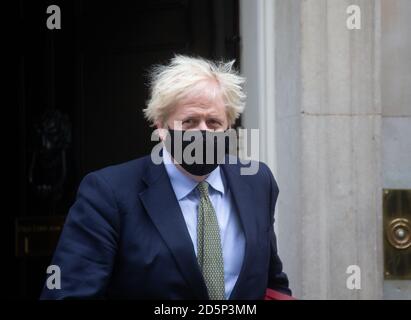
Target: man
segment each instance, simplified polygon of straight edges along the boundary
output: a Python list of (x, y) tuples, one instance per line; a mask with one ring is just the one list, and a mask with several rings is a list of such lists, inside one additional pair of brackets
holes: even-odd
[[(87, 174), (80, 185), (76, 201), (70, 210), (52, 262), (61, 268), (61, 289), (50, 290), (45, 285), (41, 298), (46, 299), (77, 298), (193, 299), (263, 299), (268, 288), (287, 294), (291, 294), (277, 251), (274, 229), (274, 210), (278, 194), (278, 187), (268, 167), (260, 162), (258, 172), (252, 175), (242, 175), (240, 162), (219, 164), (215, 156), (210, 164), (198, 161), (191, 162), (181, 156), (190, 142), (207, 141), (210, 132), (214, 134), (224, 133), (235, 121), (244, 108), (245, 95), (242, 88), (244, 79), (231, 69), (233, 62), (216, 64), (202, 59), (176, 55), (169, 65), (155, 67), (152, 74), (150, 98), (144, 111), (146, 117), (157, 129), (164, 146), (159, 154), (164, 162), (160, 164), (154, 163), (152, 155)], [(173, 138), (189, 133), (197, 134), (191, 141), (180, 139), (180, 147)], [(205, 147), (204, 156), (210, 151)]]

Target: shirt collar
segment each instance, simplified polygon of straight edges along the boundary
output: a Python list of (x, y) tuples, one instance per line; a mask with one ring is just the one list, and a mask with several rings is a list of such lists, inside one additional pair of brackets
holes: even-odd
[[(173, 188), (177, 198), (177, 200), (181, 200), (188, 195), (194, 190), (198, 183), (198, 182), (191, 178), (186, 175), (177, 168), (167, 150), (163, 146), (163, 159), (165, 167), (171, 182)], [(225, 191), (222, 175), (219, 166), (211, 172), (206, 179), (205, 179), (213, 189), (224, 195)]]

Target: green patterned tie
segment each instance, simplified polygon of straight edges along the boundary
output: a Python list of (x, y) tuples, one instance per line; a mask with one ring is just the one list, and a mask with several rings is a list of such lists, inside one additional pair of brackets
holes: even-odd
[(197, 231), (197, 259), (205, 281), (208, 290), (209, 296), (211, 300), (223, 300), (225, 297), (224, 270), (224, 266), (220, 236), (220, 232), (216, 214), (208, 195), (208, 184), (205, 180), (198, 184), (197, 188), (200, 193), (200, 203), (198, 208)]

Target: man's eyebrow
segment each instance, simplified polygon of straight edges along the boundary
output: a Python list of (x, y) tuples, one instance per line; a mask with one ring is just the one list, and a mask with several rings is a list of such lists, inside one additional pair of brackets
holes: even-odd
[(213, 113), (206, 116), (209, 118), (213, 118), (221, 120), (224, 119), (224, 115), (221, 115)]
[(192, 118), (197, 118), (200, 116), (197, 114), (187, 114), (182, 116), (183, 119)]
[(223, 119), (219, 117), (211, 116), (210, 118), (209, 116), (207, 120), (212, 120), (220, 122), (224, 121), (223, 120)]
[[(182, 118), (190, 118), (188, 117), (196, 118), (200, 117), (204, 115), (202, 112), (189, 111), (185, 114), (182, 114)], [(210, 114), (205, 114), (205, 117), (208, 119), (216, 119), (221, 121), (224, 119), (224, 115), (219, 115), (218, 113), (214, 113), (214, 112)]]

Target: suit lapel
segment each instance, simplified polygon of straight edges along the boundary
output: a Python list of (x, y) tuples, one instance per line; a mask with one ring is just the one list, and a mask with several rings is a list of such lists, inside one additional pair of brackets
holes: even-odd
[(195, 293), (198, 299), (208, 299), (208, 294), (200, 269), (198, 265), (193, 246), (187, 227), (167, 174), (163, 164), (156, 165), (150, 161), (150, 165), (144, 180), (148, 186), (146, 190), (139, 194), (140, 198), (152, 221), (158, 230), (175, 259), (182, 274)]
[(249, 185), (241, 179), (240, 170), (240, 166), (236, 165), (224, 164), (226, 165), (221, 165), (228, 183), (237, 210), (244, 233), (246, 242), (245, 248), (245, 252), (241, 270), (239, 276), (231, 294), (230, 299), (238, 299), (242, 296), (247, 296), (242, 293), (248, 290), (252, 290), (252, 288), (247, 288), (246, 285), (247, 276), (250, 272), (252, 268), (253, 255), (253, 251), (256, 247), (256, 240), (257, 238), (255, 230), (256, 230), (255, 225), (256, 223), (252, 213), (256, 211), (256, 205), (252, 198), (253, 191)]

